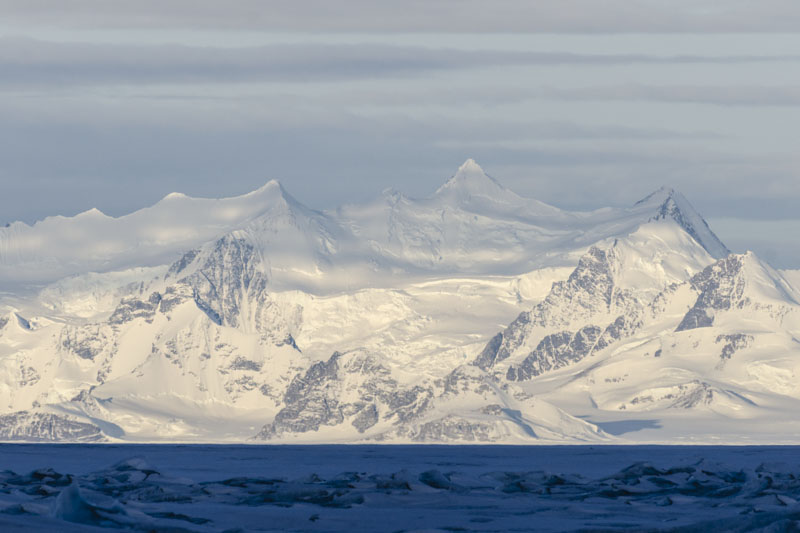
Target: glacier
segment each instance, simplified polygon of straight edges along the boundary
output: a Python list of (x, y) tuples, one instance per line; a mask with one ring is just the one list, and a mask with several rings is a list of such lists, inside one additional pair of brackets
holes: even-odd
[(371, 201), (320, 212), (306, 207), (275, 180), (244, 196), (216, 200), (170, 194), (154, 206), (114, 219), (94, 210), (71, 217), (51, 217), (30, 226), (17, 221), (0, 231), (0, 441), (258, 443), (474, 443), (543, 444), (578, 443), (798, 443), (800, 332), (800, 278), (795, 270), (777, 271), (752, 253), (732, 254), (683, 195), (665, 186), (628, 207), (572, 212), (515, 194), (470, 160), (430, 196), (414, 199), (389, 189)]

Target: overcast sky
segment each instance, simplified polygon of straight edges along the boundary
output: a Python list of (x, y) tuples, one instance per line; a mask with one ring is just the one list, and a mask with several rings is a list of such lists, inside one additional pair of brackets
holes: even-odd
[(800, 266), (800, 65), (800, 3), (795, 0), (631, 0), (357, 1), (57, 0), (0, 0), (0, 222), (73, 214), (95, 207), (115, 217), (151, 204), (171, 191), (214, 197), (242, 194), (275, 177), (299, 200), (317, 209), (371, 198), (389, 186), (416, 197), (430, 195), (467, 157), (474, 157), (493, 177), (517, 192), (571, 210), (630, 204), (664, 184), (682, 190), (731, 249), (752, 249), (779, 267)]

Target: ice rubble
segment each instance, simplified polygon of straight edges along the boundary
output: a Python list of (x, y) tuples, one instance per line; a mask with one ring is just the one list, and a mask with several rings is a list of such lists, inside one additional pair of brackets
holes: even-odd
[[(22, 475), (6, 470), (0, 474), (0, 527), (7, 531), (46, 527), (68, 532), (74, 526), (102, 530), (181, 532), (261, 531), (407, 531), (491, 531), (521, 529), (543, 531), (694, 531), (709, 530), (742, 531), (793, 531), (800, 523), (800, 476), (785, 464), (764, 463), (753, 468), (734, 467), (704, 459), (663, 467), (639, 461), (608, 475), (590, 475), (573, 469), (561, 472), (542, 470), (492, 470), (492, 460), (483, 455), (477, 465), (464, 466), (457, 462), (449, 466), (419, 462), (405, 469), (368, 471), (363, 468), (325, 477), (297, 468), (298, 478), (249, 476), (191, 478), (170, 476), (138, 457), (122, 461), (111, 467), (80, 475), (65, 474), (46, 467)], [(194, 469), (196, 475), (225, 475), (218, 469)]]

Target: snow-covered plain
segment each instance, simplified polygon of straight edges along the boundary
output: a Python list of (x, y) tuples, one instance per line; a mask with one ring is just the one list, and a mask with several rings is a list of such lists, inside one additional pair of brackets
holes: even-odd
[(211, 200), (172, 194), (154, 206), (116, 219), (95, 212), (0, 228), (0, 375), (0, 441), (351, 443), (355, 442), (612, 443), (799, 443), (800, 280), (796, 271), (776, 271), (753, 254), (731, 254), (682, 194), (664, 187), (628, 207), (571, 213), (513, 193), (469, 160), (428, 198), (412, 199), (390, 189), (371, 202), (320, 212), (305, 207), (275, 181), (238, 198)]
[(5, 445), (0, 451), (0, 531), (107, 531), (112, 530), (178, 532), (264, 531), (430, 531), (754, 531), (773, 532), (796, 531), (800, 524), (800, 451), (797, 447), (573, 446), (343, 446)]

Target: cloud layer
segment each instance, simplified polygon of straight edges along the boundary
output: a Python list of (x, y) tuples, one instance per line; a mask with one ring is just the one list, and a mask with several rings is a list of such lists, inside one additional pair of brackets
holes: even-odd
[[(662, 2), (629, 0), (544, 2), (334, 2), (76, 1), (68, 4), (37, 0), (0, 2), (0, 217), (0, 224), (19, 218), (28, 222), (53, 214), (72, 214), (94, 207), (118, 216), (153, 203), (171, 191), (215, 197), (245, 193), (276, 177), (301, 200), (319, 209), (367, 199), (390, 186), (416, 197), (430, 194), (468, 157), (476, 158), (492, 175), (517, 192), (566, 208), (586, 209), (631, 203), (666, 183), (681, 190), (710, 218), (762, 221), (798, 218), (800, 158), (796, 154), (800, 109), (800, 35), (721, 33), (793, 30), (800, 8), (793, 2)], [(770, 255), (789, 265), (795, 256), (778, 251), (797, 244), (789, 230), (770, 243)], [(758, 248), (758, 238), (749, 237), (733, 246)]]
[[(205, 82), (224, 83), (355, 80), (393, 76), (419, 76), (427, 72), (486, 67), (523, 66), (559, 66), (592, 67), (638, 65), (800, 63), (800, 55), (690, 55), (606, 54), (526, 51), (471, 50), (378, 44), (282, 44), (238, 48), (177, 45), (127, 45), (100, 43), (50, 42), (32, 39), (0, 38), (0, 83), (8, 85), (95, 84), (156, 84)], [(618, 87), (607, 89), (600, 97), (618, 99), (647, 97), (656, 92), (642, 87)], [(591, 91), (565, 93), (538, 91), (540, 96), (593, 98)]]
[(84, 28), (223, 28), (231, 30), (251, 30), (325, 32), (463, 32), (471, 33), (528, 32), (573, 32), (584, 33), (607, 32), (792, 32), (800, 29), (800, 6), (793, 0), (727, 0), (723, 2), (712, 0), (561, 0), (557, 2), (542, 0), (440, 0), (433, 2), (422, 0), (348, 0), (341, 2), (322, 0), (234, 0), (223, 2), (212, 0), (139, 0), (135, 2), (100, 0), (74, 0), (67, 3), (54, 0), (0, 0), (0, 9), (8, 23), (68, 26)]

